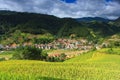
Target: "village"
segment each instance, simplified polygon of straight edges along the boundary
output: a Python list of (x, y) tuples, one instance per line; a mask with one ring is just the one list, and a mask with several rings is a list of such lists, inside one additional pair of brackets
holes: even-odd
[(78, 39), (80, 40), (72, 39), (64, 39), (61, 38), (57, 39), (50, 43), (46, 44), (33, 44), (29, 42), (28, 43), (24, 43), (21, 45), (15, 43), (3, 46), (4, 45), (0, 44), (0, 49), (2, 49), (6, 50), (18, 48), (18, 47), (23, 46), (23, 47), (26, 46), (35, 46), (36, 48), (48, 50), (53, 49), (65, 49), (63, 50), (70, 49), (85, 50), (89, 50), (93, 48), (94, 46), (95, 45), (91, 42), (89, 42), (85, 39)]

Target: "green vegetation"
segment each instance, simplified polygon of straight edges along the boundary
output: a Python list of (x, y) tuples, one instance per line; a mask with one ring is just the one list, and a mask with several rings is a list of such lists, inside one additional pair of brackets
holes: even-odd
[(66, 60), (67, 59), (66, 56), (68, 56), (64, 53), (62, 53), (57, 56), (49, 56), (47, 57), (47, 61), (52, 62), (62, 62)]
[[(12, 50), (10, 51), (0, 51), (0, 80), (119, 80), (120, 78), (120, 40), (120, 23), (120, 19), (114, 21), (108, 22), (91, 21), (89, 22), (78, 22), (77, 20), (69, 18), (58, 18), (54, 16), (40, 14), (30, 13), (25, 13), (6, 11), (0, 11), (0, 42), (1, 46), (0, 50), (5, 50), (1, 48), (7, 45), (12, 47), (16, 50), (6, 49), (7, 50)], [(53, 50), (45, 51), (34, 47), (30, 47), (31, 45), (40, 44), (47, 44), (54, 41), (54, 40), (60, 38), (65, 38), (84, 39), (88, 39), (88, 42), (91, 42), (95, 44), (87, 44), (90, 45), (95, 45), (96, 43), (96, 47), (99, 47), (104, 42), (105, 47), (110, 47), (108, 48), (102, 48), (104, 49), (90, 51), (82, 54), (82, 51), (74, 50)], [(66, 55), (69, 55), (71, 59), (66, 60), (68, 56)], [(17, 48), (19, 47), (17, 46), (23, 46), (21, 47)], [(51, 57), (51, 54), (55, 54), (53, 55)], [(25, 46), (27, 47), (22, 47)]]
[(21, 32), (20, 30), (16, 30), (15, 32), (11, 33), (12, 34), (5, 36), (8, 37), (2, 40), (1, 39), (1, 43), (4, 45), (6, 45), (15, 44), (13, 43), (17, 44), (22, 45), (26, 43), (30, 44), (28, 43), (35, 44), (43, 44), (52, 42), (54, 40), (54, 36), (51, 34), (47, 33), (40, 35), (41, 34), (36, 35), (28, 33)]
[(47, 33), (43, 35), (37, 35), (37, 37), (35, 37), (32, 39), (34, 44), (47, 44), (51, 42), (56, 38), (52, 37), (54, 36), (48, 33)]
[(120, 49), (116, 48), (109, 48), (106, 52), (106, 53), (111, 54), (116, 54), (120, 55)]
[(16, 53), (13, 55), (13, 59), (21, 59), (34, 60), (46, 60), (47, 56), (47, 53), (43, 52), (42, 49), (37, 48), (28, 46), (24, 47), (21, 47), (17, 49), (17, 53)]
[(25, 46), (27, 47), (21, 47), (16, 49), (15, 52), (17, 53), (12, 54), (12, 55), (11, 59), (24, 60), (38, 60), (52, 62), (62, 62), (66, 60), (67, 58), (66, 57), (67, 55), (63, 53), (60, 54), (55, 56), (48, 56), (48, 55), (45, 50), (44, 52), (43, 50), (32, 46), (33, 47), (29, 46)]
[[(107, 53), (110, 48), (105, 48), (103, 49), (82, 54), (79, 56), (61, 63), (61, 62), (54, 63), (52, 62), (34, 61), (28, 60), (16, 60), (4, 61), (0, 62), (0, 79), (3, 80), (10, 80), (8, 79), (17, 80), (19, 79), (24, 80), (59, 80), (73, 80), (71, 79), (80, 80), (119, 80), (120, 76), (119, 74), (120, 74), (120, 55), (113, 54), (109, 54)], [(120, 50), (119, 48), (113, 48), (114, 51), (119, 52)]]
[(84, 53), (80, 55), (79, 56), (66, 61), (64, 62), (78, 62), (81, 61), (79, 62), (84, 61), (82, 62), (86, 61), (92, 57), (93, 53), (94, 52), (90, 52), (88, 53)]
[(104, 48), (96, 51), (91, 51), (87, 53), (85, 53), (79, 56), (66, 61), (64, 62), (103, 62), (101, 63), (108, 62), (116, 62), (114, 63), (118, 62), (119, 64), (120, 57), (119, 53), (120, 55), (120, 48), (112, 48), (112, 51), (111, 48)]
[[(35, 43), (46, 43), (50, 42), (55, 38), (46, 38), (34, 37), (34, 35), (40, 35), (49, 34), (55, 37), (56, 38), (61, 37), (65, 37), (69, 38), (73, 33), (75, 35), (74, 38), (80, 38), (80, 37), (89, 39), (90, 40), (95, 40), (96, 43), (100, 38), (104, 38), (112, 35), (115, 34), (119, 33), (120, 29), (116, 24), (120, 21), (113, 22), (114, 24), (107, 23), (103, 22), (96, 21), (86, 22), (78, 22), (77, 20), (70, 18), (58, 18), (54, 16), (41, 14), (29, 13), (22, 13), (18, 12), (4, 11), (2, 12), (1, 10), (0, 17), (0, 44), (4, 44), (17, 43), (22, 44), (24, 42), (31, 42), (33, 41)], [(33, 39), (35, 40), (30, 40)]]
[(4, 52), (0, 52), (0, 58), (3, 58), (1, 59), (5, 58), (9, 59), (13, 56), (12, 55), (16, 53), (16, 51), (2, 51)]

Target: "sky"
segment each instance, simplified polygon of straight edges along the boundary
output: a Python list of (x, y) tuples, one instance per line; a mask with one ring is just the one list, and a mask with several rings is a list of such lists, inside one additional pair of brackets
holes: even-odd
[(118, 19), (116, 18), (120, 17), (120, 0), (0, 0), (0, 10), (7, 10), (23, 12), (30, 12), (46, 14), (53, 15), (61, 18), (66, 17), (78, 18), (87, 17), (101, 17), (111, 19)]

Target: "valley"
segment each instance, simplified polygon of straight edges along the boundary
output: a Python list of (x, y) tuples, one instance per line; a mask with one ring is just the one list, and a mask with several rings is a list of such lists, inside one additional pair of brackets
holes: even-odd
[(119, 80), (120, 78), (120, 43), (120, 18), (119, 18), (115, 20), (111, 20), (98, 17), (92, 18), (94, 17), (78, 18), (59, 18), (55, 16), (51, 15), (24, 12), (6, 11), (2, 10), (4, 11), (0, 11), (0, 80)]

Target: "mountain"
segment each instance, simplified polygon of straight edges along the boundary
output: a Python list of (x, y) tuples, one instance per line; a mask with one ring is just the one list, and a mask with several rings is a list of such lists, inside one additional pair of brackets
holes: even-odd
[(119, 27), (120, 27), (120, 17), (114, 21), (114, 24)]
[(120, 16), (119, 18), (114, 21), (119, 21), (120, 23)]
[(1, 30), (0, 32), (3, 33), (16, 30), (17, 29), (21, 30), (22, 31), (27, 33), (40, 34), (46, 32), (44, 33), (48, 32), (54, 34), (56, 34), (57, 30), (58, 31), (62, 24), (59, 18), (55, 17), (56, 16), (42, 14), (30, 13), (22, 12), (24, 13), (18, 12), (4, 11), (0, 11), (0, 30)]
[[(9, 35), (17, 30), (20, 30), (21, 32), (33, 34), (42, 34), (49, 33), (55, 36), (60, 37), (68, 37), (72, 35), (73, 34), (77, 37), (94, 38), (102, 37), (106, 37), (117, 33), (120, 32), (120, 27), (119, 27), (116, 25), (112, 25), (106, 22), (106, 21), (110, 21), (109, 20), (101, 18), (95, 17), (97, 18), (82, 18), (89, 21), (87, 22), (80, 22), (76, 21), (76, 19), (68, 18), (59, 18), (52, 15), (41, 14), (33, 13), (22, 12), (6, 11), (0, 11), (0, 34), (3, 35)], [(100, 20), (102, 21), (97, 21)], [(78, 20), (80, 20), (79, 18)]]
[(82, 18), (77, 18), (76, 20), (80, 22), (86, 22), (97, 21), (104, 22), (108, 22), (112, 20), (102, 18), (100, 17), (84, 17)]
[(0, 10), (0, 14), (3, 15), (7, 15), (16, 14), (18, 12), (14, 11), (4, 10)]

